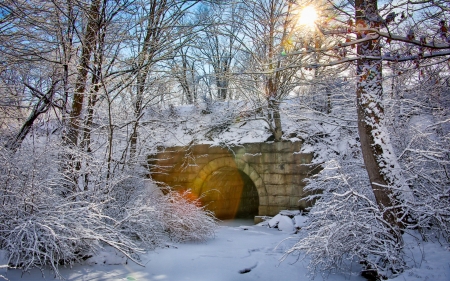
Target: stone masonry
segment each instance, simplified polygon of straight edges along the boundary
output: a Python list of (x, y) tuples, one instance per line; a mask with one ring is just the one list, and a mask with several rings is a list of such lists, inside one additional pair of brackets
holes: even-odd
[[(226, 169), (236, 169), (250, 178), (256, 188), (259, 199), (258, 215), (264, 215), (273, 216), (281, 210), (295, 210), (307, 208), (307, 203), (303, 199), (306, 195), (303, 189), (305, 185), (304, 179), (314, 173), (314, 167), (309, 165), (312, 159), (312, 154), (299, 153), (303, 142), (288, 142), (256, 143), (251, 143), (226, 148), (204, 144), (194, 145), (186, 147), (176, 147), (160, 148), (156, 155), (149, 156), (150, 176), (161, 186), (169, 186), (176, 190), (185, 190), (190, 189), (194, 195), (200, 197), (207, 192), (206, 185), (210, 189), (211, 184), (206, 184), (212, 176)], [(222, 184), (213, 185), (217, 189), (226, 189)], [(225, 208), (235, 208), (227, 203)], [(222, 194), (221, 198), (228, 196)]]

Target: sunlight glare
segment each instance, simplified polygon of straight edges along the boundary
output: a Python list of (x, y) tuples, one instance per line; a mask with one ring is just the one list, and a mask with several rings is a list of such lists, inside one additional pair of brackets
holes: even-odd
[(300, 14), (299, 21), (298, 23), (301, 25), (306, 25), (312, 27), (315, 25), (315, 21), (317, 20), (317, 13), (314, 7), (310, 6), (308, 6), (303, 9)]

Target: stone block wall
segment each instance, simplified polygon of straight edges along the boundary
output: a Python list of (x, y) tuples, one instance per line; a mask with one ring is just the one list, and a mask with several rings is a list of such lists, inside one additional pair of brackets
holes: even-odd
[(303, 189), (305, 185), (304, 179), (316, 172), (311, 165), (312, 154), (299, 153), (302, 142), (273, 142), (271, 143), (252, 143), (231, 147), (212, 147), (206, 144), (195, 145), (188, 147), (179, 147), (161, 148), (157, 154), (149, 157), (149, 163), (151, 167), (150, 176), (162, 185), (168, 185), (175, 189), (191, 189), (194, 194), (200, 195), (206, 179), (213, 173), (224, 167), (236, 168), (248, 175), (257, 188), (259, 197), (259, 215), (275, 215), (281, 210), (305, 209), (308, 205), (303, 199), (306, 195)]

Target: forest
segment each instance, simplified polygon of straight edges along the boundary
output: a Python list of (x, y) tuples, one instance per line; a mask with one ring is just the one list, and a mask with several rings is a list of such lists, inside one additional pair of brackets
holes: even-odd
[(213, 236), (217, 221), (212, 213), (190, 199), (189, 193), (181, 193), (168, 189), (165, 195), (156, 192), (148, 176), (148, 157), (161, 146), (206, 143), (224, 146), (239, 142), (238, 135), (225, 136), (234, 125), (244, 133), (249, 124), (257, 124), (264, 140), (276, 142), (298, 139), (304, 143), (303, 152), (314, 152), (313, 164), (321, 167), (321, 171), (309, 179), (306, 187), (314, 204), (309, 211), (309, 224), (302, 229), (305, 235), (285, 254), (310, 256), (309, 269), (313, 272), (346, 270), (348, 260), (360, 260), (366, 277), (384, 279), (396, 277), (406, 269), (404, 233), (413, 233), (422, 241), (437, 241), (447, 248), (450, 241), (450, 66), (450, 0), (76, 0), (2, 0), (0, 6), (0, 250), (7, 254), (9, 266), (26, 270), (51, 266), (57, 275), (60, 265), (74, 265), (105, 244), (113, 247), (138, 264), (142, 249), (161, 247), (170, 242), (201, 241)]

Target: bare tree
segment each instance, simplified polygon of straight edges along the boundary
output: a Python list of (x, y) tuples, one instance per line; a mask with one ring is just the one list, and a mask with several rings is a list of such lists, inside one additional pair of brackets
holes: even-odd
[[(143, 115), (143, 111), (148, 103), (153, 97), (146, 97), (146, 93), (148, 81), (157, 64), (172, 59), (178, 50), (184, 46), (189, 41), (192, 34), (191, 32), (183, 32), (178, 26), (189, 9), (200, 1), (193, 1), (167, 0), (161, 1), (157, 0), (153, 0), (140, 8), (137, 22), (139, 22), (134, 32), (138, 43), (137, 48), (132, 50), (136, 53), (136, 57), (133, 62), (132, 73), (136, 82), (136, 93), (133, 98), (134, 108), (134, 119), (130, 136), (129, 155), (132, 160), (136, 157), (136, 153), (139, 134), (139, 122)], [(193, 28), (188, 26), (189, 29)]]
[(239, 50), (239, 39), (242, 27), (242, 21), (244, 10), (242, 4), (238, 2), (233, 2), (229, 3), (226, 2), (217, 4), (213, 3), (199, 11), (197, 17), (203, 22), (207, 23), (198, 36), (197, 48), (199, 51), (199, 55), (212, 69), (212, 73), (209, 74), (215, 83), (217, 94), (219, 100), (231, 99), (230, 86), (230, 81), (232, 78), (232, 71), (236, 55)]
[[(266, 121), (274, 137), (274, 141), (280, 141), (283, 134), (280, 113), (280, 104), (284, 99), (298, 83), (299, 64), (300, 66), (305, 55), (292, 54), (286, 57), (286, 54), (294, 51), (302, 45), (299, 41), (294, 40), (296, 29), (296, 24), (293, 12), (293, 3), (289, 1), (273, 0), (260, 0), (256, 1), (246, 1), (246, 11), (250, 16), (242, 31), (244, 37), (240, 42), (242, 43), (241, 48), (245, 49), (249, 61), (245, 61), (248, 67), (244, 70), (246, 83), (250, 85), (248, 89), (255, 88), (257, 92), (252, 95), (263, 97), (267, 106)], [(289, 67), (294, 64), (297, 66)]]
[[(56, 109), (53, 114), (64, 114), (68, 95), (69, 64), (72, 56), (73, 24), (74, 16), (72, 12), (72, 2), (53, 2), (44, 7), (34, 2), (14, 1), (6, 1), (1, 4), (3, 16), (0, 35), (2, 43), (3, 66), (10, 70), (1, 72), (5, 88), (3, 93), (17, 93), (17, 89), (22, 88), (22, 95), (15, 94), (19, 112), (29, 107), (28, 117), (24, 119), (20, 129), (10, 139), (7, 146), (13, 150), (18, 149), (32, 127), (42, 114), (47, 113), (50, 108)], [(8, 73), (16, 73), (13, 81)], [(64, 91), (62, 91), (58, 84), (63, 84)]]

